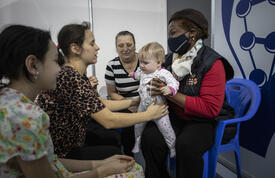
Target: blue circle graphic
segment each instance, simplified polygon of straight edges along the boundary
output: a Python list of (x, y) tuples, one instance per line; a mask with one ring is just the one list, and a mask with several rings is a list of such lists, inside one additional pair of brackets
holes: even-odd
[(264, 45), (267, 51), (271, 53), (275, 53), (275, 32), (270, 33), (267, 37), (266, 37)]
[(240, 45), (243, 50), (249, 50), (254, 47), (255, 43), (255, 39), (256, 41), (254, 33), (250, 32), (246, 32), (241, 36), (240, 41)]
[(252, 71), (249, 76), (249, 79), (253, 81), (258, 85), (260, 85), (266, 82), (267, 78), (266, 74), (263, 70), (259, 69), (256, 69)]
[(243, 0), (239, 2), (236, 8), (236, 12), (237, 16), (241, 18), (247, 16), (249, 13), (251, 9), (251, 4), (249, 0)]

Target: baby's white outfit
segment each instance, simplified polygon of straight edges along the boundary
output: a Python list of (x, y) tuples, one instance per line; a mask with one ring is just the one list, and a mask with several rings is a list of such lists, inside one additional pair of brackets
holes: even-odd
[[(133, 74), (133, 78), (137, 80), (140, 80), (140, 83), (138, 91), (140, 96), (140, 103), (138, 108), (138, 112), (142, 112), (145, 111), (152, 102), (154, 98), (154, 97), (151, 96), (151, 92), (147, 90), (151, 87), (150, 82), (153, 78), (157, 78), (161, 80), (166, 83), (168, 87), (172, 90), (172, 95), (173, 97), (176, 93), (179, 87), (179, 83), (168, 70), (162, 68), (152, 73), (148, 74), (146, 74), (138, 68), (138, 70)], [(176, 138), (175, 133), (170, 122), (169, 115), (167, 115), (155, 120), (154, 121), (158, 128), (164, 137), (166, 143), (167, 143), (168, 147), (170, 150), (170, 157), (174, 157), (176, 152), (175, 149), (175, 144)], [(141, 136), (144, 129), (146, 125), (146, 122), (138, 124), (135, 125), (135, 145), (132, 151), (134, 153), (135, 153), (139, 152), (140, 146)], [(157, 95), (156, 98), (156, 103), (166, 102), (166, 100), (163, 96)]]

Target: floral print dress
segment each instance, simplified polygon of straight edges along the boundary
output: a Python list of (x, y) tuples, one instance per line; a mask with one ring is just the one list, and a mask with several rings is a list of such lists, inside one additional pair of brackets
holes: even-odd
[(66, 170), (58, 160), (56, 155), (54, 154), (52, 141), (49, 132), (49, 117), (44, 111), (20, 92), (10, 88), (5, 87), (0, 89), (0, 178), (13, 178), (24, 177), (23, 173), (19, 166), (18, 162), (16, 161), (16, 157), (19, 157), (23, 160), (36, 160), (46, 155), (49, 161), (49, 162), (57, 177), (69, 177), (73, 175)]

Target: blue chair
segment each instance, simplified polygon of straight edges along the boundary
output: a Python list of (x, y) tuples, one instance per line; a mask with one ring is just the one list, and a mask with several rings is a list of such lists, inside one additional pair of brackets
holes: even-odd
[[(206, 159), (205, 164), (209, 163), (208, 164), (208, 178), (215, 178), (216, 172), (216, 167), (218, 156), (220, 152), (234, 151), (235, 153), (236, 164), (237, 170), (237, 174), (238, 178), (241, 178), (241, 166), (240, 149), (239, 140), (240, 122), (246, 121), (250, 119), (254, 116), (258, 109), (261, 101), (261, 95), (259, 87), (251, 80), (243, 79), (232, 79), (226, 83), (226, 95), (227, 101), (230, 106), (234, 108), (235, 114), (235, 118), (233, 119), (219, 121), (216, 129), (216, 133), (215, 142), (212, 148), (208, 152), (208, 162)], [(234, 138), (229, 141), (229, 142), (221, 145), (225, 126), (230, 124), (237, 124), (237, 132)]]
[[(237, 171), (238, 178), (241, 178), (241, 164), (240, 151), (239, 138), (240, 122), (246, 121), (250, 119), (254, 116), (258, 109), (260, 104), (261, 99), (261, 95), (259, 87), (253, 82), (249, 80), (245, 79), (232, 79), (226, 83), (226, 95), (227, 101), (230, 106), (234, 108), (235, 114), (235, 118), (221, 121), (217, 124), (215, 141), (213, 147), (203, 155), (204, 165), (203, 178), (215, 178), (218, 155), (221, 152), (234, 151), (235, 155)], [(227, 144), (222, 144), (222, 140), (224, 132), (225, 127), (230, 124), (237, 124), (237, 130), (236, 134), (233, 139), (231, 139)], [(174, 174), (175, 168), (174, 163), (170, 163), (171, 167), (170, 168), (170, 174), (173, 170), (172, 174), (174, 178), (175, 172)]]

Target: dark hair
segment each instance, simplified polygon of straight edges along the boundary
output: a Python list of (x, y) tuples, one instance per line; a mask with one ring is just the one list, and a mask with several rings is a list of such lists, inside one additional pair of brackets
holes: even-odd
[(49, 42), (51, 39), (50, 32), (46, 31), (36, 28), (28, 26), (18, 25), (12, 25), (7, 27), (1, 32), (0, 37), (0, 82), (4, 78), (13, 79), (17, 79), (22, 71), (25, 75), (28, 80), (32, 81), (25, 65), (25, 61), (28, 55), (32, 55), (36, 56), (39, 61), (44, 62), (44, 57), (49, 47)]
[(135, 38), (133, 34), (131, 32), (127, 31), (120, 31), (116, 36), (115, 40), (115, 44), (117, 44), (117, 40), (119, 36), (124, 36), (128, 35), (132, 37), (134, 43), (135, 45)]
[(63, 54), (68, 58), (70, 53), (69, 52), (70, 46), (73, 42), (74, 43), (81, 47), (84, 41), (85, 35), (85, 31), (91, 28), (89, 22), (82, 22), (82, 24), (70, 24), (66, 25), (63, 27), (62, 28), (58, 34), (58, 43), (59, 47), (62, 51)]

